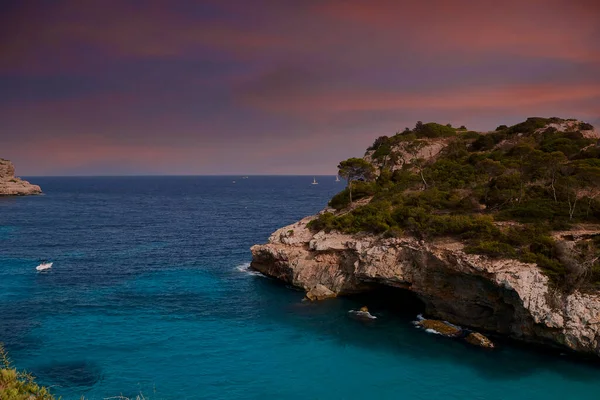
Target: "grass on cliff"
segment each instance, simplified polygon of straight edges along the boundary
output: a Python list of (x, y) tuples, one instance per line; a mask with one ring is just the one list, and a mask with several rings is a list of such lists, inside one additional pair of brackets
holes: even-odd
[(6, 352), (0, 343), (0, 400), (55, 400), (56, 398), (51, 394), (47, 388), (38, 385), (32, 375), (28, 373), (16, 370), (13, 366)]
[[(468, 252), (496, 257), (507, 257), (537, 264), (554, 282), (572, 285), (576, 269), (578, 285), (582, 274), (588, 284), (600, 283), (600, 266), (591, 255), (579, 264), (586, 264), (584, 275), (557, 249), (551, 232), (565, 230), (579, 223), (600, 224), (600, 147), (595, 146), (595, 140), (584, 137), (581, 131), (589, 129), (589, 124), (582, 124), (571, 132), (559, 132), (553, 128), (542, 129), (548, 124), (564, 122), (557, 118), (530, 118), (514, 126), (499, 126), (496, 131), (485, 134), (459, 130), (439, 124), (419, 124), (412, 130), (407, 130), (392, 137), (379, 137), (370, 148), (374, 152), (372, 157), (380, 172), (375, 180), (367, 182), (354, 182), (352, 186), (352, 200), (371, 197), (370, 203), (342, 213), (324, 213), (310, 223), (310, 229), (351, 233), (365, 232), (393, 236), (407, 234), (424, 239), (439, 236), (453, 236), (464, 242)], [(424, 138), (446, 138), (446, 146), (438, 156), (428, 160), (412, 158), (411, 162), (395, 163), (402, 155), (395, 154), (397, 148), (411, 149), (410, 142), (418, 142), (422, 147)], [(331, 198), (330, 206), (338, 210), (345, 210), (349, 204), (348, 188)], [(592, 240), (593, 253), (600, 256), (600, 244)], [(389, 165), (397, 165), (392, 172)]]

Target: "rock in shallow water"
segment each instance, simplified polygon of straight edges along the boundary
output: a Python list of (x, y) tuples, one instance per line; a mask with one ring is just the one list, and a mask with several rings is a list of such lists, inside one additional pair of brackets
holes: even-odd
[(318, 284), (315, 286), (306, 293), (306, 298), (312, 301), (317, 301), (336, 297), (335, 293), (325, 286), (321, 284)]
[(482, 347), (487, 348), (494, 348), (494, 345), (492, 341), (485, 336), (477, 332), (473, 332), (471, 333), (465, 337), (465, 341), (473, 345)]
[(444, 321), (435, 320), (429, 319), (423, 319), (416, 322), (414, 324), (425, 329), (435, 331), (435, 332), (448, 337), (459, 337), (462, 333), (462, 329), (459, 327)]

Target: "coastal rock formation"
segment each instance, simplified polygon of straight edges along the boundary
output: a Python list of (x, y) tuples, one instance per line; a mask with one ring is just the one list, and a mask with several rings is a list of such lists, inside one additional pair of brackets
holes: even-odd
[[(351, 158), (339, 164), (340, 174), (353, 184), (332, 198), (327, 210), (275, 231), (266, 244), (252, 246), (252, 269), (306, 290), (308, 298), (315, 299), (369, 292), (408, 291), (418, 298), (429, 321), (419, 325), (433, 324), (444, 329), (456, 325), (465, 328), (469, 343), (492, 348), (492, 343), (477, 331), (497, 334), (523, 341), (600, 356), (600, 200), (599, 133), (592, 125), (572, 119), (533, 117), (511, 127), (502, 124), (495, 131), (477, 132), (442, 124), (417, 122), (415, 129), (377, 138), (362, 159)], [(393, 308), (407, 307), (405, 295), (391, 296), (385, 298)]]
[(41, 188), (37, 185), (30, 184), (29, 182), (14, 176), (15, 171), (14, 166), (9, 160), (0, 159), (0, 196), (16, 196), (40, 194), (42, 192)]
[[(265, 245), (256, 245), (251, 248), (253, 260), (250, 268), (309, 291), (321, 284), (336, 295), (344, 295), (375, 290), (380, 284), (412, 291), (424, 302), (426, 315), (462, 326), (495, 333), (529, 342), (566, 348), (579, 352), (600, 355), (600, 296), (576, 291), (568, 294), (552, 291), (548, 277), (535, 265), (507, 259), (493, 259), (485, 256), (464, 253), (462, 243), (449, 239), (426, 242), (409, 237), (385, 238), (369, 235), (326, 234), (322, 231), (313, 235), (305, 225), (314, 217), (310, 217), (276, 231)], [(560, 233), (560, 240), (573, 239), (567, 230)], [(292, 241), (289, 231), (294, 232)]]

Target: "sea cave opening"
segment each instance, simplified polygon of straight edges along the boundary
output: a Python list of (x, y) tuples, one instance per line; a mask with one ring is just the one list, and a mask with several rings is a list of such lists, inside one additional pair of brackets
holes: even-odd
[(425, 303), (420, 299), (418, 295), (408, 289), (379, 284), (371, 284), (369, 290), (347, 297), (361, 306), (366, 306), (371, 310), (376, 312), (383, 311), (389, 312), (403, 317), (413, 318), (417, 315), (425, 312)]

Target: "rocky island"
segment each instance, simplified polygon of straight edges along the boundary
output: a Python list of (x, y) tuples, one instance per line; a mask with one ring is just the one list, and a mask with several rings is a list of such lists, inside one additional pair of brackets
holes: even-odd
[[(377, 138), (362, 158), (354, 158), (341, 162), (338, 169), (349, 185), (332, 198), (327, 209), (273, 232), (267, 244), (252, 246), (252, 269), (306, 290), (310, 300), (385, 290), (410, 291), (422, 302), (425, 316), (477, 331), (600, 357), (600, 182), (600, 133), (589, 124), (571, 119), (549, 118), (528, 118), (525, 122), (512, 126), (502, 125), (492, 132), (477, 132), (434, 123), (417, 123), (415, 128)], [(389, 296), (390, 303), (406, 298)]]
[(10, 161), (0, 158), (0, 196), (13, 196), (34, 195), (39, 194), (42, 192), (41, 188), (37, 185), (30, 184), (30, 183), (15, 176), (15, 170), (14, 165)]

